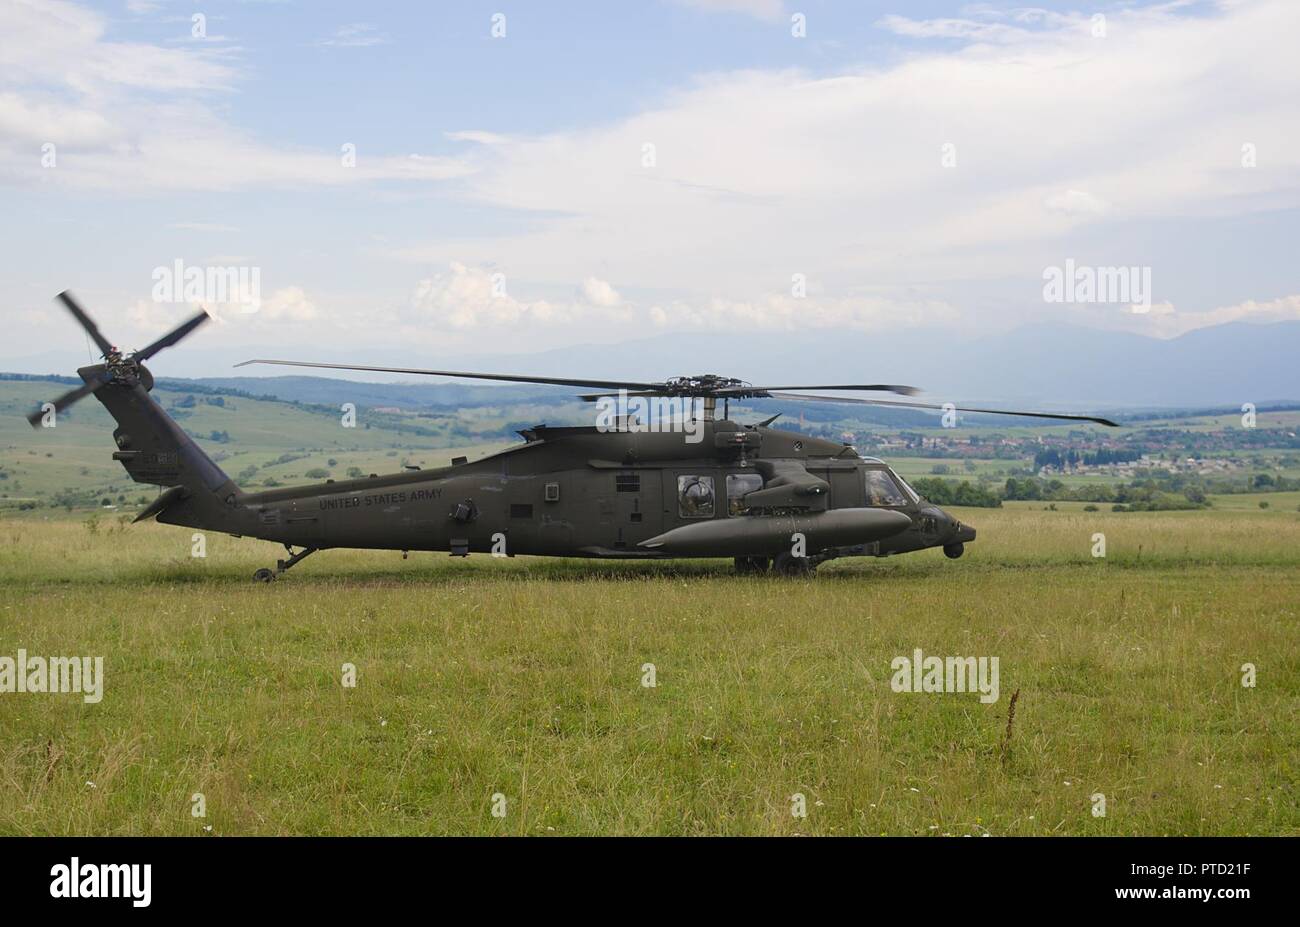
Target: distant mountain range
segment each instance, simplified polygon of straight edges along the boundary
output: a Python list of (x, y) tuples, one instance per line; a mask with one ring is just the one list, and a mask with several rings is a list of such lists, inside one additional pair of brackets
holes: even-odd
[[(841, 382), (895, 382), (919, 386), (932, 401), (1013, 403), (1023, 407), (1053, 410), (1218, 407), (1300, 400), (1300, 321), (1262, 325), (1235, 323), (1197, 330), (1170, 340), (1056, 324), (1035, 325), (996, 335), (965, 337), (915, 329), (788, 333), (674, 333), (610, 345), (580, 345), (528, 355), (413, 356), (410, 351), (365, 351), (355, 355), (290, 349), (224, 349), (204, 353), (201, 370), (206, 373), (247, 358), (267, 354), (330, 362), (643, 380), (709, 372), (746, 378), (762, 385)], [(444, 407), (492, 402), (558, 402), (575, 391), (475, 383), (361, 386), (324, 377), (276, 376), (287, 368), (249, 367), (254, 376), (202, 377), (199, 383), (307, 402)], [(66, 360), (62, 369), (46, 365), (45, 358), (0, 364), (23, 372), (70, 374), (85, 358)], [(356, 380), (383, 380), (382, 374), (355, 374)]]
[[(918, 386), (940, 401), (1009, 401), (1062, 408), (1104, 405), (1123, 407), (1226, 405), (1300, 399), (1300, 321), (1268, 325), (1232, 324), (1198, 330), (1170, 340), (1061, 325), (1031, 325), (1009, 333), (971, 339), (914, 330), (828, 333), (667, 335), (623, 344), (550, 351), (528, 358), (527, 372), (573, 375), (574, 371), (642, 377), (711, 372), (743, 377), (775, 384), (843, 382), (894, 382)], [(519, 369), (521, 358), (484, 357), (470, 369)]]

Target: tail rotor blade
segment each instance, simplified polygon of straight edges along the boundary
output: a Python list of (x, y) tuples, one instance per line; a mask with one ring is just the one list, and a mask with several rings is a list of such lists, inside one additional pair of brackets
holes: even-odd
[(163, 349), (174, 345), (187, 336), (197, 328), (208, 321), (210, 317), (206, 311), (201, 311), (196, 315), (143, 349), (134, 353), (132, 359), (140, 361), (146, 360)]
[[(70, 406), (89, 395), (104, 384), (103, 380), (96, 378), (62, 395), (52, 402), (55, 413), (61, 412)], [(40, 427), (46, 411), (43, 407), (34, 411), (27, 416), (29, 423), (36, 428)]]
[(94, 341), (104, 356), (112, 351), (113, 346), (102, 334), (95, 323), (91, 318), (72, 296), (69, 291), (62, 291), (57, 297), (70, 311)]

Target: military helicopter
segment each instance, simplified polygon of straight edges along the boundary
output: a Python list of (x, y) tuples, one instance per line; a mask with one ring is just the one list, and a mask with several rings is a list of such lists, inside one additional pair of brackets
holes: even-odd
[(936, 547), (955, 560), (976, 537), (975, 530), (924, 499), (882, 460), (861, 456), (849, 445), (770, 427), (776, 416), (751, 425), (728, 419), (731, 400), (771, 398), (985, 413), (1088, 422), (1115, 427), (1116, 422), (1093, 416), (959, 407), (914, 401), (810, 394), (810, 389), (916, 395), (915, 388), (887, 383), (765, 387), (710, 373), (651, 382), (551, 377), (258, 359), (238, 365), (257, 364), (450, 377), (595, 389), (581, 397), (607, 412), (634, 399), (676, 402), (683, 415), (653, 423), (628, 415), (606, 414), (592, 426), (536, 426), (520, 431), (524, 443), (475, 461), (456, 457), (449, 466), (255, 492), (244, 492), (149, 395), (154, 379), (143, 362), (187, 336), (209, 319), (202, 311), (142, 350), (126, 355), (110, 343), (71, 294), (58, 296), (100, 349), (104, 362), (77, 370), (84, 383), (28, 416), (34, 428), (89, 394), (97, 397), (116, 421), (114, 457), (135, 481), (165, 488), (136, 518), (281, 543), (288, 557), (255, 572), (254, 580), (269, 582), (315, 552), (335, 547), (445, 552), (462, 557), (477, 553), (621, 559), (733, 558), (737, 573), (809, 576), (824, 562), (849, 555), (879, 557)]

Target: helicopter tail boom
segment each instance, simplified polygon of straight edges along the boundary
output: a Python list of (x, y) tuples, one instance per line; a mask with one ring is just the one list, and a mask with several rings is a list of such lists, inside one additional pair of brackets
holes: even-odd
[(234, 482), (181, 428), (152, 398), (141, 383), (109, 382), (93, 393), (118, 424), (113, 434), (118, 448), (113, 454), (134, 481), (170, 488), (145, 512), (166, 523), (228, 531), (235, 527), (235, 504), (243, 495)]
[(92, 318), (67, 290), (57, 297), (103, 353), (103, 362), (78, 369), (83, 385), (34, 410), (27, 418), (34, 428), (57, 427), (59, 414), (80, 400), (92, 394), (118, 423), (113, 435), (118, 449), (113, 454), (135, 481), (168, 488), (136, 520), (155, 516), (162, 522), (237, 533), (237, 503), (244, 495), (233, 482), (149, 395), (155, 381), (143, 362), (164, 349), (178, 343), (208, 320), (207, 312), (199, 312), (141, 350), (125, 355), (104, 336)]

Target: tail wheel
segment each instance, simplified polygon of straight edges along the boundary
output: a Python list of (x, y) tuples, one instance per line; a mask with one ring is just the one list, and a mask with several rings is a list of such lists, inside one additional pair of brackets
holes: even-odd
[(783, 552), (775, 558), (773, 566), (774, 572), (780, 575), (790, 577), (810, 577), (815, 575), (816, 565), (807, 557), (797, 557), (788, 552)]
[(253, 579), (258, 582), (269, 583), (273, 581), (276, 577), (275, 572), (267, 568), (263, 568), (257, 570), (253, 575)]

